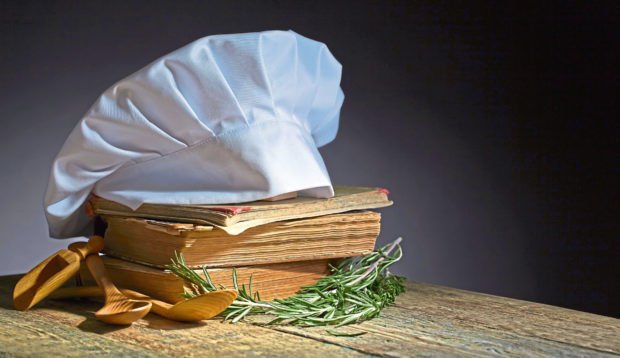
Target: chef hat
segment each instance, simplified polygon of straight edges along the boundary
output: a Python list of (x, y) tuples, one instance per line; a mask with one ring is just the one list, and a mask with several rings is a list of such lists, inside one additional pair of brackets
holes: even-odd
[(89, 220), (83, 209), (90, 192), (135, 209), (143, 203), (179, 204), (234, 203), (257, 200), (296, 191), (303, 195), (317, 197), (333, 197), (333, 191), (327, 171), (317, 148), (332, 141), (336, 136), (340, 109), (344, 96), (340, 88), (341, 66), (323, 43), (314, 41), (290, 31), (269, 31), (257, 33), (209, 36), (198, 40), (159, 59), (107, 89), (74, 128), (52, 165), (44, 206), (52, 238), (70, 237), (80, 234)]

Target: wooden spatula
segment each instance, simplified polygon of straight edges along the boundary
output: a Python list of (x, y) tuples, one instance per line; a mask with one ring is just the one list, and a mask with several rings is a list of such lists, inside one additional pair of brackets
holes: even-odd
[(59, 251), (45, 260), (35, 267), (19, 280), (14, 289), (13, 296), (13, 301), (14, 307), (18, 310), (24, 311), (30, 308), (61, 286), (78, 272), (80, 265), (80, 261), (84, 259), (87, 255), (101, 251), (104, 246), (104, 241), (102, 237), (98, 236), (93, 236), (86, 245), (80, 247), (75, 249), (77, 252), (65, 249)]

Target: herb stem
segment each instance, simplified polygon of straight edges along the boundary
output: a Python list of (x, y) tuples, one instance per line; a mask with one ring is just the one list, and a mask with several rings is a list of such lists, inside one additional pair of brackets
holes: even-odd
[(356, 279), (348, 283), (347, 286), (352, 286), (364, 279), (364, 278), (374, 270), (376, 270), (378, 266), (393, 249), (402, 241), (402, 237), (398, 237), (384, 252), (384, 256), (383, 256), (370, 266), (368, 268), (363, 274)]
[(273, 306), (269, 304), (253, 302), (249, 301), (244, 301), (234, 300), (232, 304), (230, 305), (246, 306), (260, 307), (262, 308), (271, 309), (275, 308)]

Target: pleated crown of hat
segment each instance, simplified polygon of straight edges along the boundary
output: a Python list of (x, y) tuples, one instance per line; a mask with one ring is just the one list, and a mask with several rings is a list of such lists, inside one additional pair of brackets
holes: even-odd
[(257, 33), (209, 36), (198, 40), (159, 59), (107, 89), (74, 128), (52, 165), (44, 206), (51, 236), (61, 238), (82, 234), (90, 219), (84, 214), (84, 204), (91, 193), (135, 209), (144, 203), (180, 204), (235, 203), (257, 200), (296, 191), (303, 195), (317, 197), (334, 196), (328, 173), (317, 148), (332, 141), (336, 137), (340, 110), (344, 96), (340, 88), (341, 66), (323, 44), (289, 31), (269, 31)]

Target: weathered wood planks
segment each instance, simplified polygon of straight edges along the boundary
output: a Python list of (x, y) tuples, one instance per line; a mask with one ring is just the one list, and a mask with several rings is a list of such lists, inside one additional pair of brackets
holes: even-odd
[(356, 337), (337, 337), (326, 334), (323, 328), (305, 328), (285, 326), (265, 326), (266, 317), (255, 316), (244, 323), (232, 324), (211, 320), (191, 324), (174, 322), (151, 314), (129, 327), (112, 327), (96, 320), (93, 313), (101, 304), (91, 300), (46, 300), (27, 312), (14, 311), (11, 301), (12, 289), (19, 276), (0, 276), (0, 356), (76, 356), (105, 355), (141, 357), (226, 355), (231, 356), (279, 356), (283, 357), (348, 356), (376, 355), (381, 356), (535, 356), (618, 356), (620, 352), (620, 320), (612, 318), (545, 305), (414, 282), (407, 282), (407, 292), (399, 297), (396, 304), (383, 312), (381, 317), (359, 324), (342, 327), (339, 331), (353, 333), (363, 331), (367, 334)]

